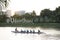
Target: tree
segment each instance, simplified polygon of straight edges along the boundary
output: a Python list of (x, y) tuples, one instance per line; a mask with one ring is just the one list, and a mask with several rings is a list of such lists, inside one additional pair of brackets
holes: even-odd
[(5, 6), (6, 8), (8, 5), (10, 0), (0, 0)]
[(55, 12), (55, 14), (56, 22), (60, 22), (60, 6), (57, 8), (56, 8), (54, 12)]
[(20, 15), (19, 15), (15, 13), (12, 17), (18, 19), (19, 19)]
[(6, 22), (7, 16), (5, 15), (0, 15), (0, 23)]
[(27, 16), (32, 16), (28, 13), (24, 13), (26, 14), (23, 16), (29, 17)]
[(34, 17), (30, 16), (32, 15), (28, 13), (25, 13), (25, 15), (23, 15), (25, 19), (30, 20)]
[(33, 11), (31, 14), (32, 16), (36, 16), (36, 14), (34, 10)]
[(48, 9), (45, 9), (41, 11), (40, 16), (44, 16), (42, 17), (46, 16), (50, 17), (52, 13), (52, 11)]
[(55, 22), (56, 18), (55, 19), (56, 15), (55, 11), (52, 11), (48, 9), (45, 9), (41, 11), (40, 15), (44, 20), (44, 22), (46, 18), (47, 20), (47, 17), (50, 22)]

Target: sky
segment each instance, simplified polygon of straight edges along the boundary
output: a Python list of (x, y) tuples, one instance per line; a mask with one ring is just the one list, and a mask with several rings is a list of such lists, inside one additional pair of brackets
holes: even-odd
[(9, 5), (8, 8), (10, 10), (14, 11), (18, 11), (25, 10), (27, 12), (32, 12), (34, 9), (36, 13), (38, 15), (40, 15), (41, 10), (46, 9), (55, 10), (56, 7), (60, 6), (60, 0), (11, 0)]

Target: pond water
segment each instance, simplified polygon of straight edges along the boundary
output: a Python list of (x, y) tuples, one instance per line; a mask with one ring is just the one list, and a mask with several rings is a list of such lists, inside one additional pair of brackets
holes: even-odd
[(45, 32), (41, 34), (28, 34), (16, 33), (17, 34), (10, 32), (13, 31), (14, 31), (16, 27), (0, 27), (0, 40), (60, 40), (60, 31), (59, 30), (51, 29), (45, 29), (37, 27), (37, 28), (32, 28), (26, 27), (28, 28), (24, 27), (18, 27), (17, 26), (18, 30), (24, 29), (22, 30), (33, 30), (34, 29), (36, 32), (38, 29), (42, 32)]

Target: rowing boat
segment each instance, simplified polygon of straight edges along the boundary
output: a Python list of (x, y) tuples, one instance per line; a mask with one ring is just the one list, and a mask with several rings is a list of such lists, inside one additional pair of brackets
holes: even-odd
[(40, 34), (44, 32), (37, 32), (33, 31), (33, 32), (21, 31), (12, 31), (10, 32), (17, 33), (25, 33), (36, 34)]

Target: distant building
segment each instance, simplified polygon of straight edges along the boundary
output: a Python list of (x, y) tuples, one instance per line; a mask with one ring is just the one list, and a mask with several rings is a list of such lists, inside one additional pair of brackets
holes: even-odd
[(16, 11), (15, 14), (22, 15), (26, 14), (25, 13), (25, 11)]

